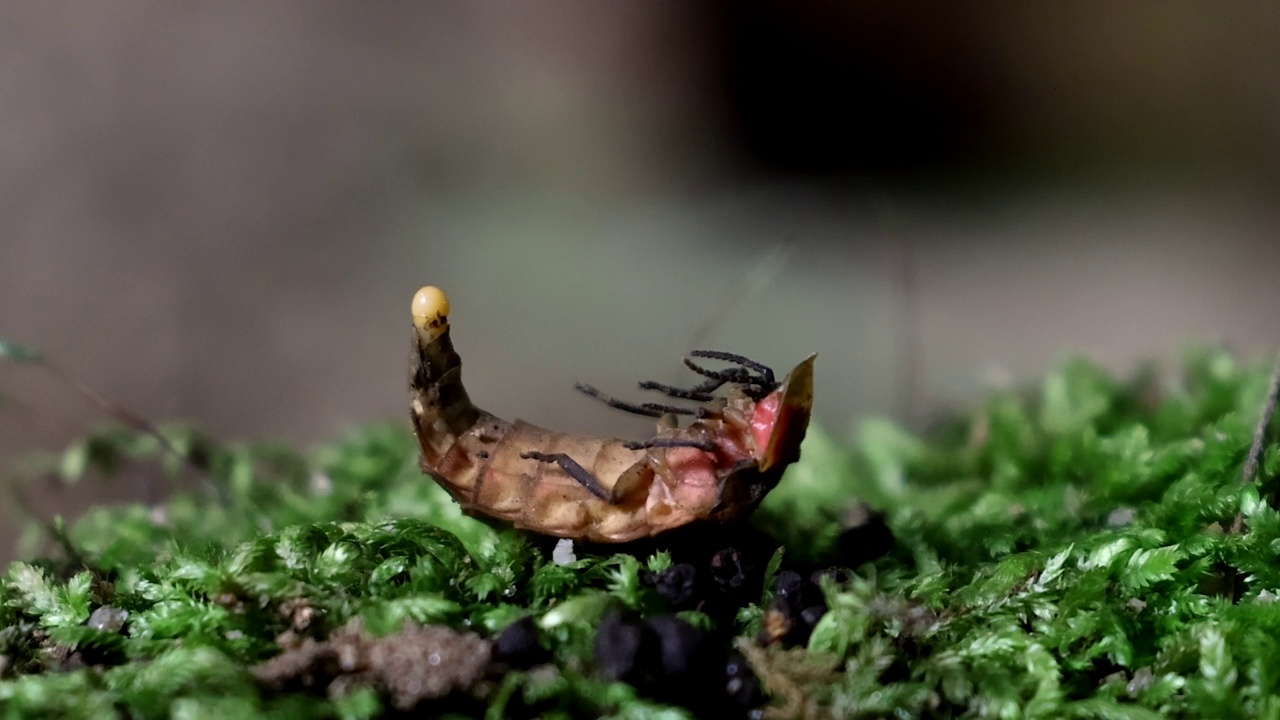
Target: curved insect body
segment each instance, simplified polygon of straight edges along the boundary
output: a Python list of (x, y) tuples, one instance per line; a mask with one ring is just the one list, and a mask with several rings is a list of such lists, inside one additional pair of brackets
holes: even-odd
[[(511, 522), (515, 526), (550, 535), (600, 542), (627, 542), (702, 520), (725, 522), (750, 513), (779, 480), (786, 466), (797, 459), (811, 411), (813, 355), (801, 363), (780, 383), (769, 368), (740, 356), (712, 351), (694, 351), (691, 356), (732, 363), (728, 370), (713, 370), (687, 359), (685, 364), (705, 379), (693, 388), (678, 388), (655, 382), (641, 382), (641, 388), (661, 392), (671, 398), (699, 403), (693, 407), (664, 403), (627, 403), (580, 384), (577, 389), (618, 409), (659, 419), (659, 430), (652, 439), (637, 442), (558, 433), (521, 421), (508, 422), (474, 406), (461, 381), (461, 362), (450, 339), (447, 296), (435, 287), (420, 289), (413, 299), (414, 332), (410, 361), (411, 420), (421, 449), (421, 466), (469, 512)], [(694, 418), (682, 428), (675, 420), (682, 415)], [(727, 386), (727, 394), (712, 394)]]

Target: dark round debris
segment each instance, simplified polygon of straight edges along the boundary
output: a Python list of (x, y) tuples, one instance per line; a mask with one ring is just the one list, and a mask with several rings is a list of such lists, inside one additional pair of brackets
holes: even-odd
[(798, 572), (786, 570), (777, 574), (774, 586), (775, 596), (792, 609), (798, 609), (801, 605), (804, 592), (804, 581)]
[(525, 617), (511, 624), (500, 633), (494, 642), (494, 659), (515, 668), (524, 669), (548, 661), (551, 654), (540, 645), (536, 621), (531, 617)]
[(679, 563), (663, 571), (655, 573), (647, 572), (642, 575), (642, 580), (647, 584), (653, 587), (659, 595), (669, 602), (672, 606), (679, 607), (686, 605), (693, 599), (697, 588), (697, 577), (696, 568), (690, 563)]
[(864, 503), (858, 502), (845, 513), (845, 529), (837, 539), (836, 546), (840, 561), (846, 565), (854, 568), (888, 554), (894, 548), (895, 539), (885, 520), (886, 514), (873, 509)]
[(748, 568), (747, 563), (741, 552), (731, 547), (719, 551), (712, 556), (710, 563), (711, 574), (714, 581), (721, 589), (727, 592), (735, 592), (742, 589), (748, 582)]
[(661, 674), (664, 678), (676, 680), (687, 678), (695, 674), (702, 669), (701, 659), (705, 637), (704, 633), (689, 623), (675, 616), (659, 616), (650, 619), (646, 624), (657, 640)]
[(800, 614), (801, 623), (811, 632), (812, 630), (827, 612), (828, 608), (825, 604), (821, 604), (808, 607), (802, 610)]
[[(783, 571), (778, 574), (775, 584), (775, 596), (773, 604), (766, 613), (760, 639), (763, 644), (782, 642), (788, 645), (805, 644), (816, 623), (827, 610), (819, 586), (813, 582), (805, 583), (795, 571)], [(820, 578), (823, 574), (817, 573), (814, 578)]]
[(760, 683), (741, 654), (734, 653), (729, 656), (725, 666), (725, 680), (724, 691), (730, 702), (742, 711), (750, 710), (761, 706), (765, 699), (760, 687)]
[(847, 583), (854, 578), (854, 573), (849, 569), (845, 567), (830, 567), (815, 571), (811, 574), (810, 583), (820, 590), (821, 582), (822, 578), (828, 578), (840, 586)]
[(594, 651), (596, 662), (602, 674), (611, 679), (622, 680), (634, 683), (643, 677), (652, 647), (645, 627), (637, 623), (623, 619), (617, 612), (609, 612), (603, 619), (598, 629), (594, 644)]
[(761, 630), (757, 639), (761, 645), (781, 644), (786, 647), (803, 645), (807, 642), (816, 624), (827, 611), (826, 605), (820, 604), (798, 610), (796, 605), (786, 601), (782, 596), (775, 596), (762, 619)]

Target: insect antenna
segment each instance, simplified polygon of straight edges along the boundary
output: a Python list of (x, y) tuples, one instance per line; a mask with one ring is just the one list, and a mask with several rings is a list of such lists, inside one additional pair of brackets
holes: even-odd
[(736, 364), (748, 369), (758, 371), (764, 384), (776, 388), (777, 385), (774, 372), (770, 367), (741, 355), (721, 351), (707, 350), (694, 350), (690, 352), (690, 356), (719, 360)]
[(715, 446), (712, 442), (675, 438), (656, 438), (646, 441), (630, 441), (622, 443), (627, 449), (634, 450), (653, 448), (671, 448), (686, 447), (698, 449), (710, 453), (715, 452)]
[(619, 400), (600, 391), (590, 385), (582, 383), (576, 383), (575, 389), (600, 401), (611, 407), (631, 413), (643, 416), (657, 418), (667, 414), (694, 416), (699, 418), (709, 416), (710, 412), (704, 408), (693, 408), (657, 403), (648, 403), (634, 404)]
[[(37, 351), (0, 338), (0, 361), (9, 361), (30, 364), (41, 369), (55, 379), (98, 407), (115, 421), (152, 439), (164, 452), (177, 459), (192, 473), (207, 491), (225, 507), (230, 507), (232, 500), (225, 486), (215, 481), (209, 472), (199, 464), (190, 451), (180, 450), (162, 430), (143, 416), (112, 400), (76, 378), (63, 368)], [(147, 492), (149, 496), (152, 491), (148, 488)]]

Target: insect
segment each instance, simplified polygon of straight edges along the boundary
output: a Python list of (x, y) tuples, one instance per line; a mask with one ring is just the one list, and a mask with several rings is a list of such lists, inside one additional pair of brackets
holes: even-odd
[[(797, 459), (811, 412), (814, 356), (808, 357), (779, 383), (770, 368), (741, 356), (713, 351), (693, 351), (690, 356), (729, 363), (729, 369), (713, 370), (686, 358), (685, 365), (704, 378), (694, 387), (680, 388), (652, 381), (641, 382), (642, 389), (659, 391), (671, 399), (699, 403), (693, 407), (660, 402), (627, 403), (581, 383), (577, 389), (615, 408), (660, 420), (656, 436), (642, 442), (558, 433), (521, 421), (505, 421), (473, 405), (461, 379), (461, 361), (450, 339), (449, 301), (440, 289), (430, 286), (418, 290), (411, 303), (414, 325), (410, 364), (411, 419), (421, 452), (421, 469), (437, 481), (468, 513), (504, 521), (543, 534), (606, 543), (628, 542), (700, 521), (727, 522), (750, 513), (779, 480), (785, 467)], [(682, 415), (693, 419), (682, 428), (676, 420)], [(712, 394), (727, 386), (727, 395)]]

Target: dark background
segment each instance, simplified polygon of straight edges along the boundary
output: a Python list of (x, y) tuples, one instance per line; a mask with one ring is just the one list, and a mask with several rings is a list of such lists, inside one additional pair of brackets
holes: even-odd
[[(1143, 358), (1175, 360), (1190, 343), (1225, 339), (1248, 355), (1271, 349), (1280, 330), (1276, 195), (1280, 156), (1280, 7), (1272, 3), (1133, 2), (997, 3), (684, 2), (132, 2), (5, 4), (0, 24), (0, 335), (40, 348), (85, 382), (154, 420), (187, 419), (224, 438), (322, 442), (366, 421), (404, 417), (409, 298), (421, 283), (441, 284), (453, 297), (454, 333), (474, 399), (499, 414), (579, 431), (644, 435), (646, 425), (600, 408), (570, 391), (578, 378), (624, 394), (639, 377), (680, 381), (679, 355), (694, 344), (734, 349), (783, 368), (818, 350), (818, 419), (837, 436), (850, 437), (857, 419), (879, 413), (914, 423), (998, 384), (1032, 378), (1072, 351), (1124, 371)], [(32, 368), (0, 366), (0, 466), (38, 448), (55, 449), (102, 418), (97, 410)], [(67, 489), (40, 486), (33, 496), (48, 514), (138, 493), (128, 479)], [(4, 513), (0, 557), (19, 528), (15, 513)]]

